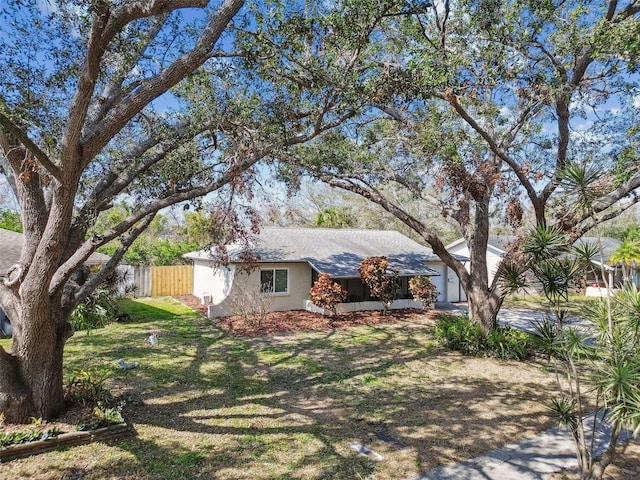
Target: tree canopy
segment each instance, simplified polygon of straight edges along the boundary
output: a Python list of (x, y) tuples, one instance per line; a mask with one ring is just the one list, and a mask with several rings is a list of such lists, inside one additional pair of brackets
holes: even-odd
[[(640, 98), (637, 82), (640, 27), (638, 2), (531, 2), (443, 1), (398, 12), (396, 2), (363, 3), (353, 1), (342, 4), (343, 12), (349, 10), (349, 22), (360, 24), (377, 17), (369, 33), (376, 46), (361, 65), (363, 75), (385, 79), (384, 87), (369, 99), (369, 107), (361, 111), (361, 125), (357, 130), (338, 129), (298, 149), (298, 162), (306, 172), (330, 184), (357, 193), (381, 205), (421, 235), (459, 277), (470, 301), (470, 314), (489, 328), (494, 322), (504, 294), (497, 281), (489, 285), (485, 253), (491, 224), (500, 217), (517, 233), (523, 222), (556, 225), (576, 238), (638, 202), (635, 191), (640, 184), (638, 141)], [(448, 253), (439, 234), (405, 208), (395, 191), (408, 192), (428, 209), (457, 222), (470, 249), (469, 272), (463, 263)]]
[[(19, 262), (11, 268), (0, 287), (0, 307), (10, 316), (14, 331), (11, 351), (0, 350), (0, 391), (7, 421), (36, 417), (52, 418), (63, 411), (62, 350), (71, 333), (69, 314), (109, 275), (136, 239), (150, 226), (159, 210), (211, 194), (226, 233), (232, 235), (243, 220), (258, 221), (249, 209), (237, 211), (238, 198), (250, 198), (256, 165), (282, 155), (290, 146), (307, 141), (351, 117), (357, 98), (345, 105), (336, 103), (336, 88), (327, 84), (321, 89), (303, 90), (307, 68), (324, 58), (318, 51), (332, 52), (333, 45), (324, 45), (321, 37), (304, 37), (293, 27), (304, 14), (304, 5), (292, 5), (276, 14), (280, 21), (290, 22), (291, 29), (277, 31), (268, 27), (276, 4), (256, 2), (246, 7), (243, 0), (164, 0), (44, 2), (14, 0), (2, 5), (0, 21), (0, 166), (18, 201), (24, 233), (24, 248)], [(92, 252), (114, 240), (119, 240), (110, 260), (87, 278), (77, 275)], [(104, 231), (96, 228), (97, 222), (119, 201), (127, 202), (128, 213)], [(332, 63), (324, 70), (334, 78), (350, 78), (353, 64)], [(359, 56), (357, 40), (343, 55)]]

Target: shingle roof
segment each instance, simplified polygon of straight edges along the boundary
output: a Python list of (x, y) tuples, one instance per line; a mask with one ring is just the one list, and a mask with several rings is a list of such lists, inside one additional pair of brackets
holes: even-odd
[(582, 237), (576, 241), (574, 245), (578, 246), (582, 245), (586, 243), (592, 244), (597, 246), (602, 245), (602, 250), (603, 258), (605, 259), (605, 263), (609, 262), (610, 258), (623, 243), (619, 240), (614, 238), (608, 237), (601, 237), (599, 241), (597, 237)]
[[(586, 244), (590, 244), (599, 245), (598, 241), (602, 245), (603, 257), (607, 262), (613, 253), (619, 248), (622, 243), (621, 241), (610, 237), (601, 237), (599, 241), (597, 237), (581, 237), (573, 245), (578, 246)], [(500, 249), (500, 250), (507, 251), (515, 242), (520, 237), (511, 235), (494, 235), (489, 237), (489, 244)]]
[[(334, 278), (349, 278), (358, 277), (358, 267), (365, 258), (379, 256), (386, 256), (390, 263), (390, 268), (397, 269), (401, 275), (439, 275), (436, 271), (426, 266), (426, 261), (440, 261), (429, 248), (425, 247), (395, 231), (309, 228), (263, 228), (256, 238), (253, 252), (259, 256), (261, 263), (308, 262), (318, 273), (327, 273)], [(213, 259), (208, 251), (186, 253), (185, 258), (198, 259)], [(230, 249), (231, 258), (237, 250)]]
[(4, 276), (11, 266), (18, 262), (21, 254), (23, 241), (22, 234), (4, 229), (0, 229), (0, 276)]
[[(0, 276), (4, 276), (10, 267), (18, 262), (22, 253), (23, 243), (23, 234), (3, 229), (0, 229)], [(110, 256), (95, 252), (89, 257), (85, 263), (88, 265), (93, 265), (103, 263), (109, 260)]]

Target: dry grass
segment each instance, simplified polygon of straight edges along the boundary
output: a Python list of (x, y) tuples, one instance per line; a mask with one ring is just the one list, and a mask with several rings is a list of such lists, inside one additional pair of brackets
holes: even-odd
[[(554, 378), (541, 364), (509, 362), (465, 357), (436, 347), (431, 334), (433, 316), (411, 311), (374, 324), (238, 338), (169, 299), (126, 303), (132, 321), (107, 327), (89, 337), (82, 335), (72, 338), (67, 351), (67, 368), (110, 366), (113, 370), (112, 388), (126, 401), (125, 415), (133, 424), (139, 436), (110, 445), (94, 444), (0, 465), (0, 478), (32, 479), (363, 479), (372, 474), (377, 480), (410, 478), (438, 466), (468, 459), (553, 426), (546, 406), (553, 390)], [(384, 457), (379, 463), (353, 452), (349, 444), (360, 442)], [(140, 361), (140, 368), (124, 372), (113, 367), (117, 357)], [(154, 347), (142, 341), (152, 331), (159, 331), (160, 344)]]

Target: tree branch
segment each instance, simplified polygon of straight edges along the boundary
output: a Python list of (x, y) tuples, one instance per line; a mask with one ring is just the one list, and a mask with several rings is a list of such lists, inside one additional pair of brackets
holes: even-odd
[[(186, 76), (202, 65), (210, 56), (210, 51), (230, 21), (244, 4), (244, 0), (225, 0), (212, 17), (198, 39), (194, 48), (177, 59), (167, 68), (155, 76), (142, 81), (140, 86), (105, 115), (104, 119), (82, 139), (83, 155), (82, 167), (86, 166), (104, 147), (111, 139), (115, 133), (119, 132), (131, 119), (153, 100), (178, 83)], [(166, 3), (159, 0), (150, 2), (155, 5), (162, 5)]]
[(436, 93), (437, 97), (448, 101), (461, 118), (475, 131), (483, 138), (488, 145), (490, 149), (495, 155), (506, 163), (516, 175), (530, 198), (535, 201), (537, 195), (535, 189), (516, 161), (507, 154), (504, 149), (500, 147), (492, 136), (476, 122), (476, 121), (462, 106), (453, 92)]
[(60, 180), (60, 170), (58, 166), (54, 164), (44, 152), (16, 125), (7, 117), (4, 114), (0, 113), (0, 124), (6, 131), (17, 139), (40, 163), (51, 175), (55, 179)]
[(127, 250), (143, 231), (144, 232), (156, 216), (156, 211), (143, 218), (139, 225), (131, 230), (128, 235), (120, 238), (120, 246), (105, 265), (83, 285), (77, 291), (71, 304), (71, 308), (73, 308), (83, 301), (101, 284), (106, 280), (117, 267)]
[(357, 194), (377, 204), (400, 220), (421, 236), (431, 247), (433, 251), (445, 264), (453, 269), (459, 276), (461, 282), (468, 283), (470, 279), (469, 274), (462, 263), (448, 251), (438, 236), (431, 233), (427, 226), (411, 215), (399, 206), (389, 200), (376, 189), (369, 185), (357, 182), (352, 179), (338, 179), (334, 177), (324, 179), (328, 184)]

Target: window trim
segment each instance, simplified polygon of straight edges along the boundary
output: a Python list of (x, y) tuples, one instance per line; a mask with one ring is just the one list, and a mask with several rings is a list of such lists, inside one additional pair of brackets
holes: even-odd
[[(260, 293), (264, 295), (277, 296), (286, 296), (290, 295), (290, 281), (289, 268), (278, 268), (275, 267), (271, 268), (260, 268), (260, 272), (259, 285)], [(286, 290), (282, 292), (275, 292), (276, 284), (275, 280), (276, 276), (276, 271), (282, 271), (286, 272)], [(266, 271), (271, 271), (274, 279), (271, 291), (264, 291), (262, 281), (262, 272)]]

